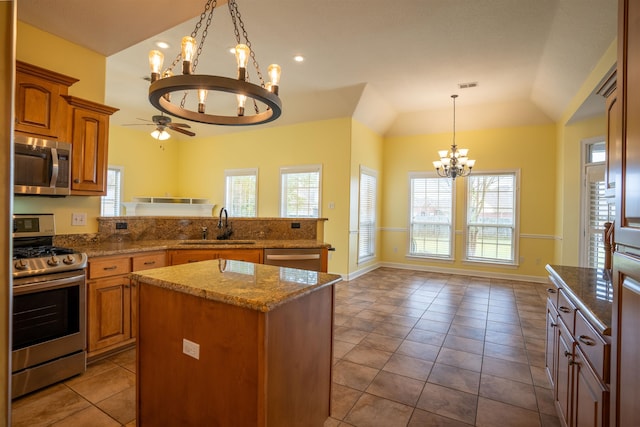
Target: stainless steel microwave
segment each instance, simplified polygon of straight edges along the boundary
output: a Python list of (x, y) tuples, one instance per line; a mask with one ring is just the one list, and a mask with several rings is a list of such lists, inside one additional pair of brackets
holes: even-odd
[(71, 152), (73, 146), (69, 143), (19, 135), (14, 137), (14, 194), (21, 195), (65, 196), (70, 194), (71, 172)]

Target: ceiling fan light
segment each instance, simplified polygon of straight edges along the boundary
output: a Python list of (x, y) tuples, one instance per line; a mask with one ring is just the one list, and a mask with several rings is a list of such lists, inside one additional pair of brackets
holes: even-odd
[(170, 134), (165, 130), (159, 130), (157, 129), (152, 132), (151, 131), (151, 136), (155, 139), (163, 141), (164, 140), (166, 140), (170, 138)]

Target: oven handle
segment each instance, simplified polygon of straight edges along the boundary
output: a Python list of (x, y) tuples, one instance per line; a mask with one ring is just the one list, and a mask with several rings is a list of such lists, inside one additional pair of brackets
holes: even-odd
[(84, 282), (85, 278), (85, 274), (75, 274), (72, 276), (64, 277), (60, 278), (46, 279), (46, 275), (41, 277), (36, 281), (30, 283), (18, 284), (14, 280), (13, 293), (14, 295), (18, 295), (31, 293), (43, 290), (50, 290), (68, 287), (71, 285), (77, 284), (78, 280)]
[(57, 182), (59, 171), (59, 158), (58, 153), (56, 148), (51, 148), (52, 160), (53, 161), (52, 165), (52, 169), (50, 185), (51, 188), (55, 188)]

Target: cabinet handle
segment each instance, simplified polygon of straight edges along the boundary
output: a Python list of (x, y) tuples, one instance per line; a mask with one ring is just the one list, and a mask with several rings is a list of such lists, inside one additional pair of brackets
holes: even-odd
[(130, 289), (130, 285), (126, 284), (123, 286), (128, 289), (129, 287)]
[(190, 263), (199, 262), (200, 260), (195, 259), (191, 259), (186, 262)]
[(575, 361), (576, 360), (570, 360), (568, 363), (568, 365), (572, 366), (573, 365), (580, 365), (580, 363)]
[(559, 307), (559, 311), (560, 311), (564, 313), (571, 313), (572, 310), (567, 307), (563, 306), (561, 306)]
[(77, 177), (75, 180), (74, 178), (74, 183), (80, 183), (80, 181)]
[(145, 264), (143, 265), (153, 265), (157, 262), (153, 261), (148, 261), (143, 263)]
[(552, 288), (548, 288), (547, 291), (547, 292), (553, 294), (557, 293), (556, 289)]
[(580, 335), (578, 340), (588, 346), (592, 346), (596, 345), (595, 340), (588, 336), (584, 335)]
[(105, 267), (104, 266), (103, 270), (108, 271), (117, 269), (117, 266), (113, 265), (115, 266)]
[(572, 353), (568, 351), (565, 350), (564, 352), (564, 356), (567, 357), (571, 357)]
[(557, 324), (552, 322), (551, 321), (550, 326), (553, 328), (557, 327)]

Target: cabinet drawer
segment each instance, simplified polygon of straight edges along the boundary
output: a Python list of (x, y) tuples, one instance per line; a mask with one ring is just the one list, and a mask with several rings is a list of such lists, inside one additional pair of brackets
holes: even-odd
[(565, 324), (568, 330), (573, 334), (575, 330), (575, 319), (576, 307), (569, 299), (564, 291), (561, 288), (558, 292), (558, 314)]
[(118, 275), (123, 274), (131, 273), (131, 257), (116, 257), (114, 258), (97, 258), (89, 261), (89, 279), (93, 279)]
[(132, 271), (139, 271), (154, 268), (158, 268), (166, 266), (166, 252), (154, 252), (152, 253), (140, 255), (133, 257), (132, 264)]
[(610, 346), (595, 330), (578, 309), (576, 316), (575, 325), (575, 337), (578, 345), (586, 357), (589, 363), (598, 376), (606, 383), (609, 383), (609, 364)]
[(558, 309), (558, 296), (560, 287), (558, 283), (552, 278), (554, 277), (549, 276), (549, 284), (547, 288), (547, 294), (549, 301), (553, 304), (554, 308)]

